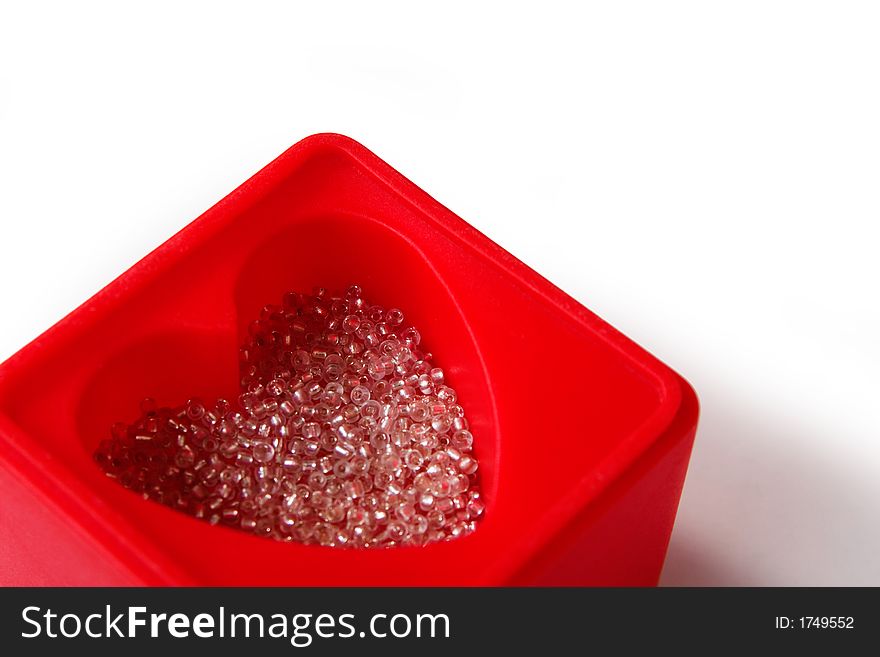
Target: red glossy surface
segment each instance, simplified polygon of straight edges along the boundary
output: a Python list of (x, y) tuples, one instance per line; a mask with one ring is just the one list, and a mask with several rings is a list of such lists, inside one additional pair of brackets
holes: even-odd
[[(690, 387), (675, 373), (451, 213), (360, 145), (339, 135), (317, 135), (300, 142), (0, 367), (0, 482), (16, 506), (0, 505), (0, 531), (30, 537), (26, 540), (2, 539), (0, 583), (53, 583), (287, 585), (386, 585), (655, 583), (659, 575), (680, 494), (697, 419), (697, 402)], [(162, 404), (177, 404), (192, 396), (234, 396), (237, 377), (237, 346), (247, 322), (288, 289), (340, 288), (357, 281), (377, 303), (403, 308), (459, 394), (471, 420), (488, 509), (478, 531), (468, 538), (422, 548), (358, 551), (278, 543), (202, 522), (140, 498), (104, 476), (90, 457), (114, 420), (132, 420), (141, 397), (152, 395)]]

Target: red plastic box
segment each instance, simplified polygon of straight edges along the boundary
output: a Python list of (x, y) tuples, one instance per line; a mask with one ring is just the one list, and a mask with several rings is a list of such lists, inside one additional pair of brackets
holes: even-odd
[[(682, 378), (446, 209), (358, 143), (339, 135), (317, 135), (301, 141), (0, 367), (0, 584), (211, 585), (655, 585), (660, 574), (694, 438), (698, 409), (694, 392)], [(113, 421), (135, 419), (139, 400), (148, 395), (169, 406), (193, 396), (234, 398), (237, 388), (238, 348), (244, 329), (264, 304), (278, 301), (284, 291), (343, 287), (357, 281), (375, 303), (403, 308), (458, 392), (471, 420), (487, 506), (484, 520), (473, 536), (420, 548), (357, 551), (279, 543), (200, 521), (141, 498), (104, 476), (91, 458)]]

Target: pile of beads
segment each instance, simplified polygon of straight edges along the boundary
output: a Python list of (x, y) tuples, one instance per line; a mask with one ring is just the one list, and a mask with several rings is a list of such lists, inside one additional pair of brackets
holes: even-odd
[(288, 292), (281, 305), (267, 305), (251, 326), (241, 353), (241, 393), (235, 405), (220, 399), (212, 407), (195, 398), (178, 408), (158, 407), (151, 399), (143, 400), (140, 419), (130, 425), (114, 424), (111, 439), (102, 441), (94, 457), (106, 474), (141, 495), (203, 519), (279, 540), (332, 546), (371, 547), (418, 545), (460, 537), (473, 532), (484, 510), (472, 448), (473, 437), (455, 391), (445, 383), (443, 370), (431, 364), (432, 355), (421, 349), (419, 331), (405, 324), (402, 311), (369, 304), (356, 284), (340, 296), (331, 296), (322, 288), (309, 295)]

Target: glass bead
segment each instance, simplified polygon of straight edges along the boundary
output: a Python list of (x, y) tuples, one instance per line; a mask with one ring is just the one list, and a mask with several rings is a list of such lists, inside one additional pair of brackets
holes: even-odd
[(308, 483), (309, 487), (313, 490), (318, 490), (323, 489), (327, 482), (327, 477), (322, 472), (318, 471), (313, 471), (308, 478)]
[(257, 443), (253, 449), (253, 456), (254, 460), (260, 463), (269, 463), (275, 456), (275, 449), (271, 444), (265, 443)]
[(388, 381), (380, 380), (373, 383), (372, 388), (372, 397), (378, 401), (378, 399), (383, 397), (389, 393), (391, 389), (391, 385)]
[(187, 402), (186, 413), (188, 418), (195, 421), (201, 419), (204, 415), (206, 410), (203, 402), (198, 399), (192, 399)]
[(372, 360), (368, 363), (367, 372), (374, 380), (380, 380), (386, 376), (386, 368), (384, 363), (379, 359), (377, 358)]
[(475, 459), (468, 455), (464, 455), (459, 461), (458, 464), (459, 469), (463, 474), (468, 475), (472, 475), (477, 471), (478, 467), (478, 463)]
[(403, 465), (402, 460), (396, 451), (390, 451), (380, 457), (380, 466), (387, 472), (392, 472), (398, 469)]
[(431, 526), (435, 527), (439, 527), (443, 526), (446, 518), (443, 512), (435, 509), (427, 513), (427, 518)]
[(374, 332), (375, 325), (371, 321), (367, 320), (362, 320), (359, 327), (356, 331), (355, 336), (361, 340), (365, 340), (367, 336)]
[(324, 516), (327, 522), (338, 523), (344, 519), (346, 515), (346, 506), (340, 502), (333, 502), (326, 508)]
[[(434, 495), (439, 498), (448, 498), (455, 487), (457, 490), (457, 484), (452, 484), (449, 478), (441, 476), (441, 477), (434, 481), (431, 489)], [(440, 509), (445, 511), (449, 509)]]
[(410, 530), (413, 534), (420, 535), (424, 534), (428, 530), (429, 526), (429, 521), (425, 516), (421, 515), (416, 515), (410, 525)]
[(345, 421), (350, 423), (355, 422), (359, 419), (360, 415), (360, 408), (354, 404), (347, 404), (342, 409), (342, 414)]
[(404, 447), (408, 445), (410, 441), (408, 435), (406, 431), (402, 431), (398, 429), (393, 429), (389, 435), (391, 444), (399, 448)]
[(362, 525), (366, 524), (368, 515), (367, 511), (360, 507), (356, 507), (352, 506), (347, 513), (347, 521), (350, 526)]
[(319, 440), (320, 446), (323, 450), (330, 452), (332, 451), (336, 445), (337, 441), (335, 434), (329, 431), (324, 431), (321, 435)]
[(391, 541), (400, 541), (407, 534), (405, 526), (401, 523), (397, 521), (392, 521), (387, 524), (386, 534)]
[(345, 317), (342, 323), (341, 327), (344, 332), (348, 334), (356, 333), (361, 324), (361, 320), (356, 314), (352, 314)]
[(367, 387), (358, 385), (352, 389), (349, 396), (352, 403), (360, 407), (370, 400), (370, 392)]
[(325, 403), (337, 408), (341, 403), (344, 389), (341, 385), (331, 381), (325, 388), (322, 398)]
[(378, 489), (384, 490), (393, 479), (393, 475), (387, 472), (377, 472), (373, 478), (373, 485)]
[(403, 341), (410, 347), (414, 347), (419, 345), (421, 340), (420, 334), (414, 327), (409, 327), (400, 334)]
[[(380, 343), (379, 347), (379, 351), (382, 356), (390, 357), (393, 358), (397, 353), (400, 345), (397, 340), (387, 339)], [(404, 385), (402, 381), (400, 385)]]
[(422, 466), (423, 458), (420, 452), (414, 449), (404, 451), (403, 460), (404, 465), (411, 470), (417, 471)]
[(439, 433), (446, 433), (451, 427), (451, 421), (448, 415), (444, 413), (433, 416), (431, 424), (433, 430)]
[(447, 404), (447, 411), (451, 417), (456, 418), (464, 418), (464, 409), (458, 404), (453, 402)]
[(396, 308), (392, 308), (386, 313), (385, 317), (385, 321), (392, 326), (398, 326), (402, 324), (404, 320), (404, 315), (402, 311)]
[(430, 417), (430, 412), (427, 406), (421, 403), (414, 403), (410, 405), (410, 417), (414, 422), (419, 423), (427, 421)]
[(471, 450), (473, 443), (473, 436), (469, 431), (465, 430), (455, 432), (452, 436), (452, 443), (455, 447), (464, 452)]
[(195, 453), (190, 447), (184, 447), (178, 451), (174, 459), (174, 463), (181, 468), (188, 468), (193, 465), (195, 458)]
[(312, 490), (308, 500), (310, 506), (317, 509), (324, 509), (331, 504), (332, 501), (330, 497), (326, 495), (320, 490)]
[(405, 523), (409, 523), (413, 521), (417, 513), (415, 506), (411, 503), (406, 502), (398, 505), (396, 508), (396, 514), (399, 519)]
[(390, 444), (390, 440), (388, 435), (381, 432), (377, 432), (371, 436), (370, 441), (371, 446), (379, 452), (383, 452), (386, 447)]
[(299, 406), (302, 407), (310, 401), (310, 397), (307, 391), (304, 387), (300, 387), (293, 392), (292, 397), (293, 401)]
[(415, 476), (413, 483), (417, 491), (422, 492), (426, 492), (430, 490), (432, 485), (432, 479), (427, 473), (423, 472)]
[(453, 417), (452, 424), (452, 430), (457, 432), (468, 429), (468, 421), (463, 417)]
[(378, 430), (378, 423), (376, 419), (371, 417), (362, 417), (358, 420), (357, 424), (362, 430), (366, 435), (371, 436)]
[(329, 456), (322, 456), (318, 461), (318, 469), (325, 474), (330, 474), (333, 470), (334, 460)]
[(356, 439), (359, 433), (358, 428), (353, 425), (345, 423), (336, 428), (337, 436), (341, 439), (347, 441), (351, 441)]
[(380, 402), (380, 417), (391, 417), (392, 419), (397, 417), (398, 413), (397, 405), (395, 403), (385, 402)]
[(457, 398), (454, 390), (447, 386), (441, 386), (436, 392), (437, 398), (445, 404), (450, 405), (455, 404), (456, 398)]
[(362, 405), (360, 411), (361, 416), (369, 418), (378, 419), (381, 414), (381, 406), (379, 402), (371, 399)]
[(420, 507), (423, 511), (427, 511), (431, 510), (434, 506), (435, 499), (433, 495), (429, 493), (425, 492), (419, 498), (418, 502)]
[(431, 377), (426, 374), (423, 374), (418, 377), (417, 384), (420, 393), (424, 395), (430, 395), (434, 394), (434, 383), (431, 379)]
[(468, 514), (471, 518), (475, 518), (480, 517), (483, 513), (485, 509), (485, 505), (480, 499), (475, 499), (470, 501), (467, 505), (466, 509)]
[(448, 447), (445, 452), (450, 462), (457, 462), (461, 457), (461, 452), (457, 449), (453, 447)]
[(307, 351), (300, 349), (292, 353), (291, 361), (292, 365), (298, 370), (304, 370), (308, 368), (311, 363), (311, 357)]
[(342, 486), (342, 490), (345, 496), (350, 499), (357, 499), (363, 497), (365, 490), (364, 483), (359, 479), (355, 479), (350, 481), (345, 481)]

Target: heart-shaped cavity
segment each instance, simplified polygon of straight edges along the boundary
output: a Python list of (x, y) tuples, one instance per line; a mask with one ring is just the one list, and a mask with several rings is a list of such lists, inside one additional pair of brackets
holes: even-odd
[(332, 295), (322, 288), (311, 294), (287, 293), (280, 305), (267, 305), (250, 327), (241, 351), (241, 395), (232, 403), (222, 399), (209, 406), (195, 397), (179, 408), (158, 407), (149, 399), (142, 402), (142, 416), (132, 425), (114, 424), (111, 439), (101, 442), (94, 457), (109, 477), (149, 498), (205, 520), (281, 540), (341, 547), (383, 547), (424, 544), (464, 536), (474, 531), (484, 509), (468, 422), (454, 390), (445, 383), (442, 369), (435, 367), (415, 327), (406, 325), (402, 311), (369, 304), (355, 284), (343, 294)]

